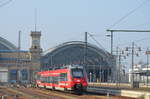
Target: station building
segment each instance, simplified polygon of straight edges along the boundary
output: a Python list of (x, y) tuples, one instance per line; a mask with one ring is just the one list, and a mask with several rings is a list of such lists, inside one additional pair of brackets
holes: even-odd
[(55, 68), (60, 68), (66, 65), (75, 64), (83, 65), (85, 68), (87, 72), (89, 81), (94, 82), (98, 81), (101, 82), (115, 82), (116, 78), (116, 60), (114, 56), (113, 56), (104, 49), (89, 43), (87, 44), (86, 55), (86, 66), (85, 63), (85, 42), (81, 41), (74, 41), (66, 42), (49, 49), (45, 51), (42, 51), (42, 49), (40, 45), (40, 42), (41, 32), (36, 31), (32, 31), (30, 35), (31, 37), (31, 47), (26, 51), (20, 50), (14, 45), (5, 39), (1, 37), (0, 38), (0, 83), (6, 82), (11, 83), (16, 83), (22, 82), (27, 83), (34, 80), (34, 75), (36, 71), (46, 70), (57, 69)]
[(41, 32), (33, 31), (32, 31), (30, 35), (32, 40), (31, 46), (28, 51), (24, 51), (19, 49), (13, 44), (11, 43), (7, 40), (1, 37), (0, 38), (0, 83), (7, 83), (5, 82), (12, 83), (29, 83), (29, 82), (34, 80), (33, 76), (35, 72), (39, 70), (41, 62), (40, 60), (41, 56), (42, 50), (40, 47), (40, 40)]
[(115, 63), (115, 58), (111, 55), (105, 50), (98, 47), (94, 45), (89, 43), (87, 44), (86, 55), (86, 64), (84, 59), (85, 57), (85, 42), (81, 41), (69, 41), (71, 42), (66, 42), (59, 45), (55, 47), (51, 48), (44, 52), (43, 51), (42, 62), (42, 69), (53, 69), (62, 67), (63, 65), (74, 64), (78, 64), (84, 66), (87, 72), (89, 81), (92, 82), (115, 82), (115, 75), (116, 75), (114, 71), (116, 70)]

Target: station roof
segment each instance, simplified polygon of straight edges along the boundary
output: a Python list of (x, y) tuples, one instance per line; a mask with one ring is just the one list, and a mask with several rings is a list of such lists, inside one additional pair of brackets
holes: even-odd
[[(48, 66), (52, 65), (57, 67), (58, 65), (58, 67), (63, 65), (76, 64), (84, 64), (85, 47), (85, 42), (81, 41), (69, 41), (71, 42), (67, 42), (60, 44), (59, 45), (49, 49), (43, 53), (42, 60), (42, 65), (45, 66), (47, 65)], [(106, 67), (107, 66), (111, 66), (112, 64), (111, 54), (104, 49), (96, 46), (97, 45), (95, 45), (88, 43), (87, 46), (87, 63), (90, 65), (102, 65)]]
[(7, 40), (1, 37), (0, 38), (0, 50), (17, 50), (17, 47), (13, 44)]

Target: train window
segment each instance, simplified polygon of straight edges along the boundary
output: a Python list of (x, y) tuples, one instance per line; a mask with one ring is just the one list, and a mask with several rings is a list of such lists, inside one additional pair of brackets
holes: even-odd
[(43, 83), (47, 82), (46, 81), (46, 77), (43, 77)]
[(43, 81), (43, 77), (41, 76), (40, 75), (39, 80)]
[(48, 77), (45, 77), (45, 82), (48, 83)]
[(40, 80), (41, 76), (38, 74), (36, 75), (35, 76), (36, 80)]
[(61, 73), (60, 76), (60, 81), (67, 81), (68, 80), (67, 77), (67, 73)]
[(51, 79), (53, 79), (53, 83), (56, 84), (58, 84), (58, 76), (55, 76)]
[(43, 84), (44, 82), (44, 77), (41, 77), (40, 79)]
[(48, 78), (48, 83), (52, 83), (52, 77), (50, 75)]
[(46, 83), (47, 81), (47, 77), (41, 77), (41, 81), (42, 83)]
[(83, 69), (73, 69), (71, 70), (72, 74), (72, 77), (75, 78), (79, 78), (83, 77)]

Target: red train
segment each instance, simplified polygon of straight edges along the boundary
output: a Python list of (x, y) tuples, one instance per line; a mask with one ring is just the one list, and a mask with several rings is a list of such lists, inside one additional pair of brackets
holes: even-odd
[(82, 92), (86, 91), (87, 85), (87, 76), (85, 71), (83, 67), (81, 66), (75, 65), (71, 65), (67, 67), (66, 68), (53, 70), (37, 72), (36, 86), (38, 87), (49, 88), (55, 90), (72, 91), (78, 92)]

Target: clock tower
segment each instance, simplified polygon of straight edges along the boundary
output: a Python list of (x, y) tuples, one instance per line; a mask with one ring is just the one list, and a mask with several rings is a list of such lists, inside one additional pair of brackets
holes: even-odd
[(41, 32), (39, 31), (31, 31), (31, 35), (30, 33), (31, 39), (31, 46), (29, 50), (30, 50), (30, 56), (31, 54), (30, 58), (32, 63), (31, 69), (32, 68), (33, 71), (37, 71), (40, 70), (41, 64), (41, 57), (42, 49), (40, 45)]

